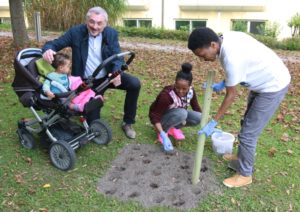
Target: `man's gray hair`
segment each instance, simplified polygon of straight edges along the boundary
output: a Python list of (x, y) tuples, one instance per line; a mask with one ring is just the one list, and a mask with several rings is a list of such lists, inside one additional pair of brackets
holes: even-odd
[(103, 15), (107, 23), (108, 21), (108, 15), (106, 11), (102, 8), (98, 6), (99, 7), (94, 7), (89, 9), (86, 15), (86, 20), (88, 20), (91, 14)]

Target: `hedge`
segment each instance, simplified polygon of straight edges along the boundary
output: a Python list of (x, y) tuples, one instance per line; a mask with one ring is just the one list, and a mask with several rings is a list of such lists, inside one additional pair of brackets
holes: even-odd
[[(117, 26), (116, 28), (119, 32), (120, 36), (127, 37), (138, 37), (149, 38), (162, 39), (179, 40), (186, 41), (188, 40), (189, 32), (180, 30), (167, 30), (159, 28), (145, 28), (127, 27), (123, 27)], [(272, 37), (259, 35), (251, 34), (252, 36), (269, 47), (273, 49), (294, 50), (300, 50), (300, 37), (297, 37), (287, 38), (279, 42), (276, 38)]]
[(189, 33), (190, 32), (178, 30), (167, 30), (159, 28), (146, 28), (126, 27), (116, 27), (120, 35), (120, 36), (129, 37), (138, 37), (149, 38), (164, 39), (177, 40), (181, 40), (185, 41), (188, 39)]

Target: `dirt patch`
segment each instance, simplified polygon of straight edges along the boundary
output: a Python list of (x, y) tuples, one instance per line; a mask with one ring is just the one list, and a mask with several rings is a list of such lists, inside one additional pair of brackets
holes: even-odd
[(221, 186), (213, 173), (212, 164), (208, 159), (204, 158), (202, 164), (200, 182), (194, 186), (191, 183), (191, 179), (194, 160), (194, 153), (189, 154), (177, 151), (175, 155), (167, 155), (163, 153), (158, 145), (134, 144), (129, 144), (123, 148), (116, 159), (112, 162), (112, 166), (103, 178), (101, 178), (97, 188), (98, 191), (106, 195), (115, 197), (125, 201), (139, 201), (144, 207), (161, 206), (167, 206), (185, 210), (197, 207), (200, 201), (204, 199), (209, 194), (221, 194)]

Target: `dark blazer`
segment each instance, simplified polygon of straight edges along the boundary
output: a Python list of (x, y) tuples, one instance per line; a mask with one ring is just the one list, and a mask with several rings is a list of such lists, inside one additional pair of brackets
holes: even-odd
[[(86, 24), (82, 24), (73, 27), (68, 30), (65, 34), (55, 40), (46, 42), (42, 49), (43, 53), (47, 50), (50, 49), (57, 52), (66, 47), (72, 47), (72, 76), (79, 76), (83, 77), (87, 59), (88, 55), (88, 43), (89, 35), (88, 30)], [(104, 60), (114, 54), (120, 53), (121, 51), (118, 39), (118, 34), (116, 30), (112, 28), (107, 26), (102, 33), (102, 45), (101, 49), (102, 53), (102, 59)], [(110, 73), (120, 70), (121, 66), (125, 61), (122, 59), (115, 59), (110, 65), (106, 66), (106, 70)]]

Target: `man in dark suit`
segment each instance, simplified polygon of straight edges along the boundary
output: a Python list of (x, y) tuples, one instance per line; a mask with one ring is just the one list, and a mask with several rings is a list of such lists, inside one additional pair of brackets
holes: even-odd
[[(121, 52), (118, 37), (117, 31), (107, 25), (108, 16), (105, 10), (100, 7), (93, 7), (87, 12), (86, 19), (86, 23), (75, 26), (71, 28), (63, 35), (57, 39), (46, 43), (43, 48), (43, 58), (51, 64), (53, 60), (53, 55), (62, 49), (68, 47), (72, 47), (72, 76), (80, 76), (85, 79), (92, 75), (92, 74), (102, 61), (113, 55)], [(137, 102), (141, 85), (139, 79), (127, 73), (123, 73), (117, 77), (114, 78), (108, 88), (113, 88), (125, 90), (126, 94), (124, 108), (124, 114), (122, 127), (127, 137), (134, 139), (136, 137), (136, 133), (132, 126), (135, 122), (135, 119), (137, 107)], [(105, 80), (107, 76), (119, 70), (124, 62), (122, 58), (115, 60), (109, 65), (102, 69), (96, 77), (95, 85), (98, 85)], [(95, 120), (100, 118), (100, 107), (87, 115), (88, 122)]]

